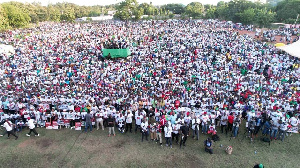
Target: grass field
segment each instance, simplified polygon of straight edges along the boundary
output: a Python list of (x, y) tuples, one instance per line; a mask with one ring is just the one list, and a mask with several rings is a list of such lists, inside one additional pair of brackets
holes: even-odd
[[(19, 140), (9, 139), (2, 137), (0, 139), (0, 167), (98, 167), (194, 167), (200, 167), (225, 168), (233, 167), (252, 168), (255, 163), (262, 163), (268, 168), (295, 168), (299, 167), (298, 159), (300, 155), (299, 148), (299, 134), (294, 134), (286, 138), (286, 142), (276, 141), (272, 141), (270, 146), (266, 143), (258, 140), (258, 137), (252, 144), (248, 138), (243, 137), (244, 130), (241, 130), (239, 137), (230, 141), (230, 138), (220, 134), (221, 140), (214, 144), (214, 154), (210, 155), (204, 151), (203, 142), (208, 136), (201, 134), (199, 142), (189, 137), (187, 141), (187, 145), (184, 149), (180, 149), (178, 144), (174, 144), (172, 149), (165, 146), (162, 147), (155, 143), (150, 141), (141, 142), (141, 138), (140, 134), (129, 133), (125, 134), (117, 133), (116, 137), (107, 137), (108, 130), (98, 130), (94, 129), (92, 133), (81, 133), (83, 132), (68, 129), (54, 130), (47, 130), (42, 128), (36, 130), (40, 133), (40, 137), (26, 137), (27, 130), (23, 130), (19, 135)], [(228, 155), (224, 149), (229, 145), (233, 146), (233, 151), (232, 155)]]

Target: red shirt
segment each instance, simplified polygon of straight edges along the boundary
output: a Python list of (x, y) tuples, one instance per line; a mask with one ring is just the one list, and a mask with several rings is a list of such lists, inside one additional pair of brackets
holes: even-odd
[(228, 123), (233, 124), (234, 118), (234, 116), (233, 115), (229, 115), (228, 118)]
[(178, 108), (180, 104), (180, 102), (181, 101), (177, 100), (175, 102), (175, 107)]

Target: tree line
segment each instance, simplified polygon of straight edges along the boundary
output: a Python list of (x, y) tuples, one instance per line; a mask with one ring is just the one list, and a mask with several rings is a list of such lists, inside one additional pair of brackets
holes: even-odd
[(201, 18), (206, 19), (214, 19), (229, 20), (236, 23), (253, 24), (262, 27), (268, 26), (273, 22), (278, 22), (291, 23), (300, 22), (300, 17), (297, 21), (297, 15), (300, 14), (300, 0), (267, 0), (267, 3), (262, 3), (258, 1), (254, 2), (246, 0), (232, 0), (228, 2), (221, 1), (216, 5), (204, 5), (199, 2), (192, 2), (185, 6), (182, 4), (168, 4), (161, 6), (154, 6), (151, 2), (138, 4), (137, 0), (125, 0), (117, 4), (104, 6), (99, 5), (93, 6), (81, 6), (71, 3), (62, 3), (50, 4), (47, 6), (43, 6), (39, 3), (32, 3), (8, 2), (0, 4), (0, 30), (4, 30), (12, 28), (19, 28), (26, 27), (32, 23), (37, 23), (45, 21), (54, 21), (59, 22), (61, 21), (72, 22), (77, 18), (98, 16), (102, 14), (107, 14), (108, 11), (113, 10), (117, 11), (116, 12), (113, 18), (123, 20), (140, 20), (143, 16), (147, 15), (147, 18), (172, 18), (177, 15), (181, 18), (186, 19), (191, 17), (195, 19)]

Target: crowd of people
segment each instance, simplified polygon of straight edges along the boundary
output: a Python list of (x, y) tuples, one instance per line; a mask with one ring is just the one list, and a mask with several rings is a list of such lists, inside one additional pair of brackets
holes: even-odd
[[(179, 143), (180, 147), (185, 145), (188, 135), (193, 135), (194, 139), (199, 139), (200, 132), (206, 134), (229, 133), (233, 138), (238, 136), (239, 128), (244, 118), (252, 141), (261, 129), (263, 135), (271, 135), (271, 138), (284, 140), (285, 133), (290, 129), (296, 130), (298, 126), (300, 106), (300, 60), (278, 50), (272, 45), (256, 40), (245, 34), (239, 34), (239, 31), (227, 27), (225, 23), (215, 20), (180, 20), (178, 21), (128, 22), (76, 23), (44, 23), (35, 28), (14, 30), (2, 33), (0, 42), (15, 46), (15, 54), (0, 54), (0, 74), (1, 82), (0, 92), (1, 120), (9, 119), (9, 125), (14, 124), (16, 131), (20, 131), (29, 119), (36, 122), (37, 126), (45, 126), (46, 122), (56, 121), (60, 124), (74, 128), (76, 122), (84, 122), (86, 128), (92, 129), (94, 123), (98, 129), (109, 128), (109, 136), (115, 135), (115, 125), (122, 132), (141, 132), (143, 140), (148, 140), (148, 136), (162, 145), (164, 136), (167, 146), (172, 147), (172, 141)], [(101, 49), (109, 46), (113, 48), (129, 48), (132, 54), (125, 59), (103, 59)], [(207, 139), (204, 143), (208, 152), (212, 153), (211, 144), (211, 139)], [(32, 130), (35, 134), (39, 135), (36, 131)]]

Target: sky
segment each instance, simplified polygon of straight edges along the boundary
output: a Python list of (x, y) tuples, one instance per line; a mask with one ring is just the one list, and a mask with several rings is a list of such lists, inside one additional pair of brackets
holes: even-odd
[[(22, 3), (29, 2), (29, 3), (36, 2), (40, 2), (45, 6), (49, 4), (50, 3), (54, 4), (58, 2), (67, 2), (74, 3), (81, 6), (86, 5), (84, 6), (101, 5), (105, 5), (114, 4), (122, 1), (124, 0), (14, 0), (12, 1), (24, 2)], [(153, 5), (162, 5), (172, 3), (180, 3), (186, 5), (190, 3), (191, 2), (200, 2), (203, 4), (211, 4), (215, 5), (221, 0), (137, 0), (139, 4), (144, 2), (148, 3), (152, 2)], [(13, 0), (0, 0), (0, 2), (8, 2)], [(229, 0), (222, 0), (225, 1), (231, 1)], [(256, 0), (251, 0), (254, 1)], [(266, 0), (261, 0), (264, 1)]]

